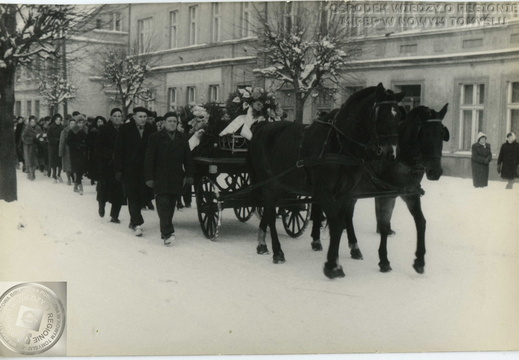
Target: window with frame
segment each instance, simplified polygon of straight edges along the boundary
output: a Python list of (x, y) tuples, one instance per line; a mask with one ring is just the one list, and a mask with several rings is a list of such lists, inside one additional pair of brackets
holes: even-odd
[(178, 10), (175, 10), (170, 12), (170, 32), (169, 36), (170, 46), (171, 49), (179, 47), (178, 46)]
[(40, 116), (40, 100), (35, 100), (34, 105), (34, 113), (35, 115), (39, 120)]
[(168, 88), (168, 110), (175, 110), (177, 105), (177, 88)]
[(193, 45), (197, 44), (197, 14), (198, 6), (194, 5), (196, 6), (190, 6), (188, 10), (189, 16), (188, 38), (188, 43), (189, 45)]
[(212, 102), (220, 102), (220, 96), (219, 85), (210, 85), (209, 88), (209, 101)]
[(244, 38), (249, 37), (251, 34), (251, 7), (249, 2), (242, 2), (241, 5), (241, 37)]
[(21, 116), (21, 101), (16, 101), (15, 104), (15, 115), (17, 116)]
[(216, 42), (220, 41), (220, 37), (221, 15), (221, 3), (215, 2), (213, 3), (212, 4), (212, 42)]
[(401, 100), (402, 105), (408, 113), (412, 109), (416, 107), (421, 105), (421, 85), (419, 84), (414, 85), (414, 84), (396, 85), (395, 87), (396, 91), (401, 92), (405, 92), (405, 97)]
[(117, 31), (121, 31), (121, 17), (120, 13), (116, 12), (115, 11), (112, 15), (112, 30)]
[(460, 87), (460, 106), (459, 129), (458, 150), (463, 151), (468, 151), (471, 149), (471, 145), (476, 141), (477, 133), (483, 130), (484, 120), (485, 88), (485, 84), (462, 84)]
[(196, 87), (189, 86), (191, 87), (187, 87), (187, 101), (188, 105), (196, 105)]
[(507, 82), (507, 112), (506, 133), (513, 132), (516, 134), (519, 134), (519, 82)]
[(138, 20), (138, 43), (139, 53), (143, 53), (147, 51), (148, 49), (150, 44), (149, 43), (151, 39), (151, 31), (152, 17), (144, 19)]
[(29, 99), (26, 103), (27, 106), (26, 111), (26, 115), (28, 116), (32, 115), (32, 101), (30, 100)]

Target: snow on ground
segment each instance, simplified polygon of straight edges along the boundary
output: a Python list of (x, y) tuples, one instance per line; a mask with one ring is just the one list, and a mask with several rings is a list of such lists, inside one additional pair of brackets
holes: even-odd
[(389, 256), (393, 271), (384, 275), (378, 271), (378, 237), (375, 231), (373, 199), (358, 201), (354, 220), (364, 261), (350, 259), (346, 239), (342, 243), (340, 257), (347, 277), (329, 281), (322, 272), (326, 252), (313, 252), (310, 248), (310, 230), (297, 239), (289, 238), (278, 224), (287, 263), (275, 266), (270, 256), (260, 256), (255, 253), (258, 220), (254, 217), (246, 223), (237, 222), (231, 209), (226, 209), (218, 241), (212, 242), (203, 237), (194, 207), (175, 214), (177, 239), (172, 247), (165, 247), (160, 239), (156, 211), (145, 211), (144, 238), (134, 237), (127, 226), (129, 217), (126, 206), (121, 211), (122, 224), (116, 225), (97, 215), (95, 187), (84, 181), (85, 194), (81, 197), (65, 184), (56, 184), (39, 174), (32, 183), (18, 170), (19, 201), (11, 203), (0, 202), (0, 281), (66, 281), (68, 287), (67, 312), (68, 355), (179, 355), (202, 354), (254, 354), (514, 350), (519, 350), (519, 234), (519, 183), (514, 190), (505, 190), (504, 182), (491, 182), (486, 189), (474, 189), (470, 179), (444, 177), (438, 182), (424, 182), (425, 195), (422, 202), (427, 221), (426, 273), (420, 276), (412, 268), (416, 238), (414, 223), (402, 200), (397, 201), (392, 224), (398, 234), (389, 240)]

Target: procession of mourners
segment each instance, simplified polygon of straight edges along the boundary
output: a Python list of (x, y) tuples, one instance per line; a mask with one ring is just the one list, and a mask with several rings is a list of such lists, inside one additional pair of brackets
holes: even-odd
[[(448, 130), (442, 123), (448, 105), (438, 112), (421, 105), (407, 113), (399, 103), (405, 94), (397, 94), (379, 84), (356, 92), (338, 109), (316, 114), (311, 124), (299, 124), (289, 121), (273, 93), (261, 88), (243, 88), (231, 93), (225, 107), (212, 103), (177, 108), (160, 116), (141, 105), (124, 111), (120, 108), (111, 109), (109, 116), (83, 114), (78, 111), (64, 116), (58, 113), (41, 119), (17, 117), (14, 123), (18, 165), (30, 181), (47, 177), (54, 183), (66, 185), (79, 196), (85, 195), (84, 186), (95, 186), (98, 216), (115, 225), (126, 223), (122, 230), (142, 238), (150, 229), (144, 219), (142, 211), (156, 210), (159, 221), (160, 237), (164, 245), (171, 245), (176, 241), (174, 211), (191, 208), (191, 198), (196, 197), (198, 217), (205, 236), (214, 241), (221, 223), (221, 211), (230, 203), (241, 222), (250, 219), (250, 208), (264, 210), (258, 236), (257, 254), (269, 254), (265, 238), (269, 226), (275, 263), (285, 262), (275, 227), (276, 216), (282, 215), (287, 232), (299, 237), (312, 215), (312, 250), (322, 250), (319, 238), (322, 220), (326, 215), (331, 241), (324, 273), (331, 279), (345, 275), (337, 259), (341, 233), (346, 230), (352, 258), (362, 258), (351, 220), (357, 198), (373, 197), (377, 202), (374, 218), (381, 236), (381, 250), (385, 248), (387, 237), (396, 234), (389, 226), (395, 197), (401, 196), (413, 212), (418, 232), (415, 271), (423, 273), (425, 248), (424, 237), (425, 223), (418, 198), (423, 194), (419, 183), (425, 174), (429, 180), (437, 180), (442, 176), (441, 159), (442, 143), (449, 140)], [(496, 168), (511, 188), (517, 174), (519, 152), (514, 134), (510, 133), (502, 147)], [(473, 147), (474, 187), (486, 187), (492, 154), (485, 135), (481, 133)], [(303, 225), (290, 223), (290, 212), (301, 214), (306, 205), (309, 210)], [(383, 272), (391, 270), (385, 249), (379, 266)], [(224, 167), (244, 165), (246, 170), (219, 170), (220, 163)], [(226, 175), (225, 186), (217, 183), (218, 171)], [(239, 197), (246, 189), (253, 197)], [(244, 199), (254, 199), (254, 203), (243, 203)], [(203, 164), (205, 170), (201, 174), (198, 164)]]

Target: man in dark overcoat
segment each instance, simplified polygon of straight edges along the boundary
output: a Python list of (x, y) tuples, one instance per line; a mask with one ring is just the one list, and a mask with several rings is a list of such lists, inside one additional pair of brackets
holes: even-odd
[(498, 173), (500, 173), (502, 178), (508, 181), (505, 189), (512, 189), (516, 178), (519, 176), (519, 144), (517, 143), (515, 134), (511, 132), (507, 134), (507, 141), (501, 146), (497, 162), (497, 167)]
[(125, 195), (127, 199), (130, 216), (130, 222), (129, 227), (134, 231), (136, 236), (142, 236), (142, 225), (144, 222), (141, 212), (147, 201), (147, 190), (144, 178), (144, 157), (150, 134), (156, 131), (155, 127), (147, 122), (147, 109), (140, 107), (133, 108), (133, 115), (130, 121), (121, 126), (117, 135), (114, 152), (114, 168), (116, 179), (122, 182)]
[(164, 117), (164, 128), (150, 136), (148, 147), (146, 151), (145, 164), (145, 172), (146, 184), (154, 190), (158, 215), (159, 215), (161, 235), (165, 245), (169, 245), (174, 238), (175, 234), (174, 226), (172, 221), (177, 200), (182, 193), (185, 184), (193, 185), (194, 167), (193, 160), (187, 137), (177, 130), (178, 118), (177, 114), (173, 112), (167, 112)]
[(123, 190), (122, 183), (116, 180), (113, 163), (114, 150), (117, 134), (122, 124), (122, 111), (118, 107), (111, 110), (109, 121), (104, 126), (100, 127), (98, 135), (95, 139), (94, 150), (97, 156), (98, 166), (99, 180), (96, 187), (97, 193), (97, 199), (99, 206), (98, 212), (101, 218), (105, 216), (105, 206), (107, 202), (111, 202), (110, 218), (110, 222), (120, 224), (119, 216), (121, 208), (126, 202)]

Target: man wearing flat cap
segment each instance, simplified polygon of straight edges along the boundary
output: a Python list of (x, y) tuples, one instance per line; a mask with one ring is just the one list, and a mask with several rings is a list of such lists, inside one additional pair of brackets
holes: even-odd
[(141, 226), (144, 222), (141, 212), (147, 201), (147, 197), (148, 191), (145, 183), (144, 174), (144, 161), (149, 135), (157, 129), (147, 122), (148, 110), (142, 107), (135, 107), (133, 110), (133, 115), (130, 121), (121, 126), (116, 139), (114, 154), (114, 168), (116, 179), (122, 182), (125, 195), (127, 199), (130, 216), (129, 228), (133, 230), (136, 236), (142, 236), (143, 231)]

